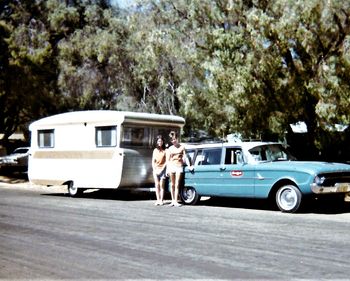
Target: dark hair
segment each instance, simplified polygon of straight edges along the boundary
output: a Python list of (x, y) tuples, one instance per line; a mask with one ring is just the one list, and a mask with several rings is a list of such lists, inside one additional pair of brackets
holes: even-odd
[(176, 132), (175, 131), (171, 131), (169, 135), (169, 138), (170, 136), (171, 140), (179, 138), (178, 137), (178, 136)]
[(158, 147), (157, 143), (159, 139), (161, 139), (163, 143), (162, 146), (163, 151), (165, 148), (165, 141), (162, 135), (158, 135), (156, 138), (155, 148), (156, 147)]

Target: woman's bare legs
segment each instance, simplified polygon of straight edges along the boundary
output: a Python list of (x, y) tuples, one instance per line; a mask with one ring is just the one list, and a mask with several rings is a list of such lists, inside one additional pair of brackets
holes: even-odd
[(179, 172), (175, 173), (171, 173), (170, 177), (171, 179), (171, 193), (172, 203), (170, 204), (177, 206), (179, 205), (178, 201), (180, 185), (181, 183), (183, 173), (178, 173)]
[(156, 196), (156, 201), (155, 205), (159, 205), (162, 200), (161, 199), (160, 181), (158, 179), (157, 175), (154, 175), (155, 188)]
[(170, 190), (171, 194), (171, 204), (173, 204), (175, 200), (175, 190), (176, 174), (174, 173), (170, 173), (170, 182), (171, 186)]
[(165, 180), (163, 177), (160, 181), (159, 186), (160, 187), (159, 198), (161, 205), (165, 204), (164, 203), (164, 194), (165, 184)]

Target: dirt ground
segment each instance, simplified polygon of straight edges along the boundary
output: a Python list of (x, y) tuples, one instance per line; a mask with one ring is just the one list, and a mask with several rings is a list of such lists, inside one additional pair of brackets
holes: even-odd
[(27, 174), (25, 173), (5, 173), (5, 174), (0, 172), (0, 187), (7, 188), (15, 187), (20, 189), (27, 190), (34, 190), (42, 192), (56, 192), (65, 193), (68, 191), (67, 190), (66, 186), (52, 186), (50, 187), (31, 184), (28, 180)]

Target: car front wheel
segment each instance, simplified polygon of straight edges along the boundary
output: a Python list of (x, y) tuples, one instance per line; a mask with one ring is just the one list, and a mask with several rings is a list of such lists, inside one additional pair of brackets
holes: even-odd
[(190, 205), (195, 205), (200, 199), (200, 197), (197, 192), (195, 188), (186, 186), (182, 188), (180, 192), (180, 196), (183, 203)]
[(296, 212), (299, 208), (301, 204), (302, 196), (301, 192), (300, 191), (296, 186), (292, 185), (286, 185), (279, 188), (276, 194), (276, 202), (279, 209), (283, 212), (290, 212), (288, 213)]

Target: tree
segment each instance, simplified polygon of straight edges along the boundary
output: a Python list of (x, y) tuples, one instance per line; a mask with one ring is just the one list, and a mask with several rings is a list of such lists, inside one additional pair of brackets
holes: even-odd
[[(118, 50), (106, 50), (117, 43), (108, 33), (118, 20), (108, 1), (71, 1), (53, 0), (23, 1), (9, 0), (2, 2), (0, 25), (1, 36), (0, 40), (1, 56), (0, 97), (3, 107), (0, 116), (0, 131), (5, 133), (5, 140), (16, 130), (20, 128), (25, 132), (29, 122), (45, 116), (64, 111), (87, 108), (103, 108), (112, 107), (111, 101), (117, 93), (113, 88), (114, 75), (110, 78), (106, 73), (106, 59), (117, 61), (114, 54), (118, 54)], [(65, 59), (76, 64), (76, 53), (72, 52), (72, 56), (68, 56), (65, 47), (75, 43), (80, 46), (84, 42), (91, 44), (84, 48), (74, 49), (81, 51), (81, 56), (90, 55), (94, 58), (88, 62), (70, 76)], [(81, 91), (90, 98), (82, 102), (78, 98), (82, 84), (86, 89)], [(81, 81), (75, 77), (81, 75), (82, 68), (84, 73), (84, 77)], [(86, 32), (82, 43), (78, 35)], [(99, 54), (92, 54), (97, 44)], [(89, 89), (96, 91), (95, 95), (90, 93)], [(94, 75), (99, 78), (94, 80), (90, 78)], [(109, 70), (115, 68), (109, 64)], [(90, 70), (85, 66), (91, 64)], [(108, 52), (112, 53), (110, 59)], [(84, 81), (91, 82), (86, 85)]]
[(35, 115), (39, 116), (48, 110), (52, 110), (54, 103), (47, 102), (53, 98), (53, 92), (55, 77), (55, 71), (51, 61), (52, 51), (51, 45), (48, 42), (49, 38), (48, 33), (43, 23), (40, 18), (43, 7), (40, 1), (33, 3), (30, 1), (5, 1), (1, 15), (1, 47), (2, 51), (1, 62), (2, 71), (0, 87), (2, 110), (0, 118), (0, 130), (5, 133), (4, 142), (15, 131), (20, 128), (24, 130)]
[[(257, 76), (266, 88), (264, 96), (269, 98), (259, 106), (263, 109), (272, 108), (271, 113), (267, 112), (262, 113), (269, 120), (268, 128), (277, 133), (281, 134), (289, 124), (300, 120), (306, 122), (308, 128), (310, 143), (322, 149), (321, 136), (329, 125), (333, 125), (337, 123), (349, 124), (349, 82), (342, 78), (348, 73), (347, 49), (350, 32), (349, 26), (350, 6), (342, 1), (313, 1), (292, 3), (291, 1), (275, 1), (274, 5), (269, 4), (261, 8), (255, 6), (247, 15), (248, 23), (251, 28), (252, 39), (253, 44), (262, 55), (259, 65), (255, 65), (254, 69)], [(276, 76), (271, 78), (271, 73)], [(271, 68), (272, 62), (275, 66)]]
[(332, 132), (336, 124), (350, 125), (349, 77), (350, 59), (350, 3), (338, 0), (304, 1), (276, 0), (236, 0), (199, 1), (185, 0), (155, 0), (139, 1), (139, 5), (128, 13), (112, 7), (108, 1), (99, 0), (47, 0), (29, 1), (8, 0), (1, 2), (0, 37), (0, 101), (4, 108), (0, 115), (0, 129), (8, 135), (19, 126), (39, 117), (62, 111), (84, 109), (121, 109), (183, 115), (187, 121), (185, 132), (189, 134), (191, 130), (204, 129), (213, 135), (221, 137), (233, 132), (241, 132), (245, 137), (282, 138), (292, 122), (304, 121), (307, 125), (310, 145), (319, 149), (330, 143), (336, 137)]
[(167, 114), (179, 114), (180, 105), (178, 95), (178, 88), (184, 73), (179, 59), (176, 55), (176, 50), (178, 46), (173, 33), (177, 31), (172, 29), (171, 24), (162, 18), (165, 11), (158, 5), (162, 5), (161, 1), (152, 1), (148, 2), (143, 2), (141, 7), (129, 19), (128, 24), (130, 31), (130, 36), (127, 45), (129, 57), (132, 57), (131, 74), (130, 94), (137, 102), (137, 109), (144, 111)]
[(123, 102), (129, 100), (125, 97), (127, 90), (126, 86), (128, 79), (128, 55), (125, 50), (124, 43), (128, 36), (128, 32), (117, 10), (97, 4), (87, 3), (81, 3), (80, 10), (80, 17), (84, 19), (84, 24), (81, 28), (77, 28), (71, 35), (60, 41), (59, 46), (59, 67), (60, 73), (58, 79), (59, 86), (63, 96), (67, 97), (69, 104), (69, 108), (82, 109), (108, 109), (123, 108)]
[(263, 135), (283, 136), (290, 124), (299, 121), (306, 121), (309, 131), (310, 143), (321, 148), (320, 135), (327, 126), (334, 123), (349, 124), (349, 79), (349, 4), (342, 1), (318, 1), (298, 2), (285, 0), (265, 1), (204, 1), (196, 2), (183, 0), (175, 1), (152, 1), (151, 8), (158, 12), (156, 19), (163, 20), (162, 24), (180, 47), (176, 55), (186, 66), (188, 79), (182, 75), (177, 91), (181, 106), (180, 111), (195, 124), (219, 136), (235, 131), (241, 132), (247, 137), (257, 137)]

